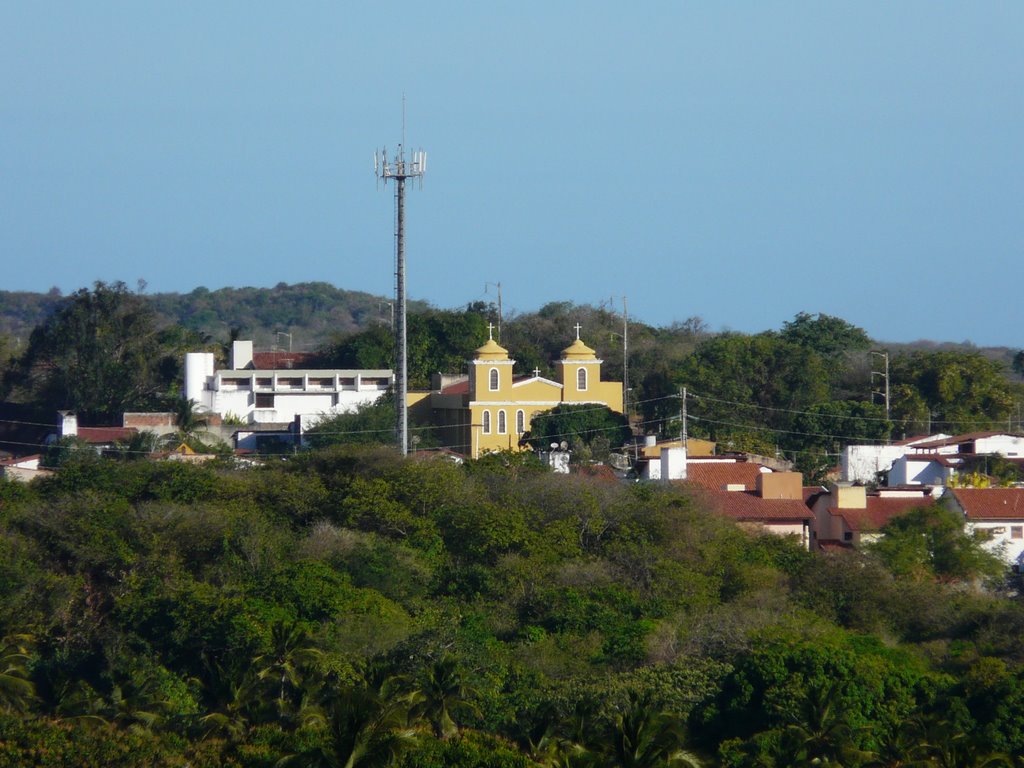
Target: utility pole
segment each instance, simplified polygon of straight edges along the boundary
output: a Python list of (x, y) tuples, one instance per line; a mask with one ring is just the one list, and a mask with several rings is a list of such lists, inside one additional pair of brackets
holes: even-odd
[(684, 385), (680, 391), (681, 404), (680, 408), (681, 428), (680, 433), (681, 447), (685, 449), (688, 447), (687, 408), (687, 389)]
[(426, 153), (422, 150), (414, 151), (406, 158), (404, 99), (403, 95), (403, 140), (394, 156), (389, 159), (387, 148), (374, 153), (374, 167), (378, 182), (382, 181), (386, 187), (388, 180), (394, 181), (395, 193), (395, 303), (397, 307), (394, 326), (396, 357), (395, 387), (396, 391), (396, 435), (402, 455), (408, 455), (407, 363), (406, 290), (405, 243), (405, 188), (407, 179), (421, 180), (426, 171)]
[(889, 352), (870, 351), (870, 355), (876, 355), (884, 359), (884, 372), (871, 371), (872, 387), (875, 375), (884, 378), (884, 392), (878, 392), (872, 389), (872, 399), (875, 394), (880, 394), (884, 395), (884, 399), (886, 418), (890, 419), (890, 388), (889, 365)]

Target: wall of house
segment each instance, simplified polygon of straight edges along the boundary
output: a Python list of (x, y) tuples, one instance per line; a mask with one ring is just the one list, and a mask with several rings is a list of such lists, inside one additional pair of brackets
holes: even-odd
[(862, 483), (872, 483), (876, 481), (878, 473), (889, 471), (895, 461), (905, 454), (909, 450), (906, 446), (851, 445), (844, 448), (840, 457), (841, 480), (845, 482)]
[(1024, 437), (1000, 434), (989, 437), (975, 439), (975, 454), (983, 454), (998, 453), (1007, 457), (1024, 457)]
[(989, 551), (999, 555), (1010, 566), (1021, 564), (1022, 556), (1024, 552), (1024, 519), (1015, 520), (973, 521), (965, 523), (965, 530), (969, 532), (979, 532), (985, 534), (986, 540), (983, 545)]
[(909, 455), (899, 459), (894, 463), (889, 475), (889, 485), (895, 486), (902, 485), (943, 485), (948, 475), (948, 470), (929, 458), (923, 456), (916, 458)]

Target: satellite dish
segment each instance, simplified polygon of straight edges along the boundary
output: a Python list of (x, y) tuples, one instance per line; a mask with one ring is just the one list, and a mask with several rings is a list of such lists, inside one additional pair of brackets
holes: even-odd
[(562, 441), (559, 445), (559, 446), (563, 451), (568, 449), (568, 444), (566, 441)]

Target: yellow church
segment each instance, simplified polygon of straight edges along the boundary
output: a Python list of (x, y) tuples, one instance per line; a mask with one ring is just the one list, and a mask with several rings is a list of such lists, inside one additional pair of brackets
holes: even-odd
[(543, 378), (536, 369), (531, 375), (514, 375), (514, 361), (506, 350), (494, 340), (491, 325), (488, 342), (476, 349), (467, 375), (436, 375), (431, 392), (409, 393), (410, 417), (436, 426), (443, 445), (472, 458), (494, 451), (517, 450), (523, 434), (529, 430), (533, 416), (562, 404), (598, 404), (623, 413), (623, 390), (621, 382), (601, 381), (601, 358), (580, 339), (581, 326), (576, 324), (576, 340), (563, 350), (555, 366), (557, 380)]

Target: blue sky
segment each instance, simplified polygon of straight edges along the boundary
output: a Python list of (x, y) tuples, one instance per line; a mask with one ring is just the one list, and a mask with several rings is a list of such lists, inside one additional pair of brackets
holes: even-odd
[(525, 312), (557, 299), (592, 304), (628, 295), (631, 316), (661, 326), (698, 314), (713, 328), (753, 332), (777, 327), (800, 311), (837, 314), (882, 340), (932, 339), (1024, 347), (1024, 215), (1024, 57), (1020, 49), (1024, 4), (984, 2), (646, 2), (462, 3), (22, 2), (0, 0), (0, 289), (69, 291), (101, 280), (147, 281), (149, 292), (322, 280), (350, 289), (390, 294), (393, 280), (393, 197), (373, 180), (372, 151), (400, 142), (402, 93), (406, 93), (408, 145), (428, 150), (428, 176), (408, 200), (409, 295), (447, 308), (486, 298), (484, 284), (501, 282), (505, 307)]

